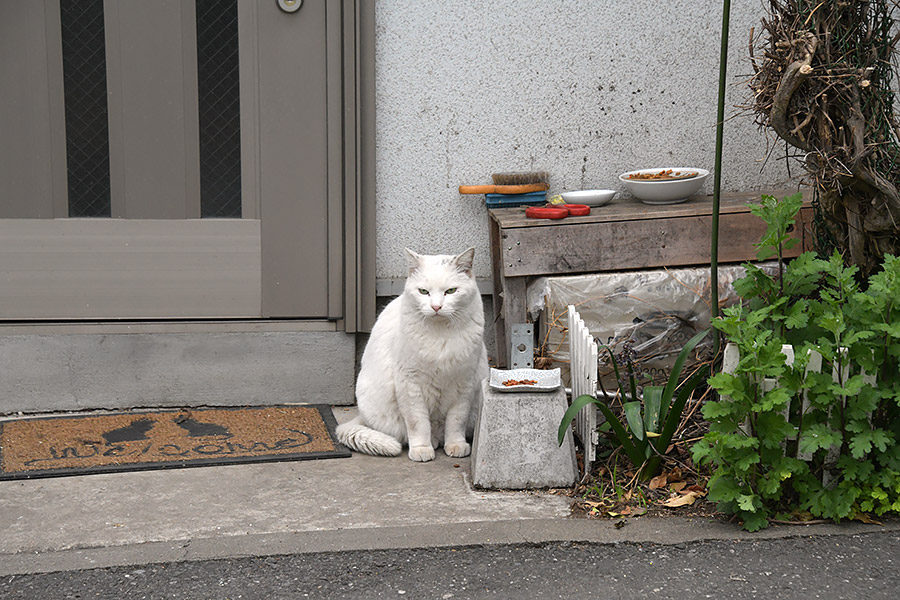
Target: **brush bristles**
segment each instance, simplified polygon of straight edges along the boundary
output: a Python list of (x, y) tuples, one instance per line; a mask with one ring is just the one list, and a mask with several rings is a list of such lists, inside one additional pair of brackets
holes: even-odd
[(516, 172), (498, 173), (492, 174), (492, 180), (494, 185), (522, 185), (538, 183), (549, 183), (549, 173), (546, 171), (535, 171), (533, 172)]

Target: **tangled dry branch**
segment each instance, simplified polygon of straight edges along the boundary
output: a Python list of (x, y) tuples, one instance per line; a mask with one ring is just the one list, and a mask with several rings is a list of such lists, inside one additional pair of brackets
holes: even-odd
[(768, 15), (762, 22), (762, 34), (756, 39), (751, 32), (750, 52), (755, 72), (750, 84), (754, 94), (751, 106), (761, 127), (771, 127), (782, 139), (803, 152), (803, 166), (818, 194), (820, 219), (829, 239), (865, 275), (878, 267), (884, 254), (900, 253), (900, 129), (895, 113), (895, 48), (900, 37), (893, 16), (899, 0), (835, 1), (769, 0)]

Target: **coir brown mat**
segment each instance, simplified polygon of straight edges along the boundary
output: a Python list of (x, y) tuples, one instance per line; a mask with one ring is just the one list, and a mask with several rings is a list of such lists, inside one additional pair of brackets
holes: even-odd
[(330, 407), (323, 405), (281, 406), (140, 411), (97, 415), (73, 415), (19, 419), (0, 422), (0, 480), (229, 464), (238, 463), (348, 457), (351, 453), (336, 441), (334, 430), (336, 423)]

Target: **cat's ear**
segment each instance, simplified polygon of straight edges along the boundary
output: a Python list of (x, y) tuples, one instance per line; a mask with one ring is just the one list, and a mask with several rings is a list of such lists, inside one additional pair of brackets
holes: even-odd
[(474, 258), (475, 248), (471, 247), (459, 255), (455, 257), (454, 262), (458, 269), (471, 277)]
[(414, 252), (407, 248), (405, 248), (405, 252), (407, 257), (409, 272), (410, 274), (421, 266), (422, 257), (418, 254)]

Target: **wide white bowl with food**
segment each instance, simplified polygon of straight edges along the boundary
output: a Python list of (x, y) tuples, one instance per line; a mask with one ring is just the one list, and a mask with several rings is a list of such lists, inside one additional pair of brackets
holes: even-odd
[(506, 370), (491, 368), (490, 373), (489, 385), (493, 390), (504, 392), (526, 391), (543, 392), (557, 390), (561, 385), (561, 369), (542, 370), (525, 368)]
[(698, 168), (682, 167), (665, 167), (661, 168), (636, 170), (623, 173), (619, 177), (630, 194), (647, 204), (672, 204), (686, 201), (691, 196), (698, 192), (709, 174), (708, 170)]
[(616, 194), (616, 190), (580, 190), (574, 191), (564, 192), (560, 194), (565, 202), (571, 204), (581, 204), (596, 207), (602, 206), (610, 202)]

